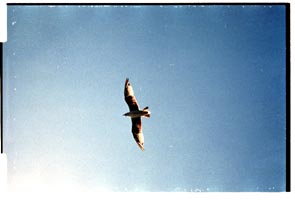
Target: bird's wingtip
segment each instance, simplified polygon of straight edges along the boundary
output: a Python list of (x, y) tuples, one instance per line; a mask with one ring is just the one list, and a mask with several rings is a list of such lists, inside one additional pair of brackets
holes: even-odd
[(143, 144), (137, 143), (140, 149), (143, 151), (145, 150)]
[(125, 88), (127, 86), (129, 82), (129, 78), (126, 78), (125, 83)]

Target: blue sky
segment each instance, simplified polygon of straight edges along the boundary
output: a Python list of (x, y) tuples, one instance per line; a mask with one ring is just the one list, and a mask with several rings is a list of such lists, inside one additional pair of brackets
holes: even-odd
[[(206, 6), (55, 6), (8, 6), (8, 42), (4, 44), (4, 61), (3, 65), (4, 79), (4, 150), (8, 155), (9, 183), (11, 188), (19, 187), (29, 179), (35, 184), (54, 186), (57, 180), (91, 189), (102, 188), (113, 191), (285, 191), (286, 105), (286, 69), (285, 6), (215, 6)], [(122, 116), (128, 110), (123, 94), (125, 77), (129, 77), (140, 107), (149, 106), (152, 114), (151, 118), (143, 120), (143, 131), (145, 138), (145, 152), (140, 151), (131, 134), (131, 120)]]

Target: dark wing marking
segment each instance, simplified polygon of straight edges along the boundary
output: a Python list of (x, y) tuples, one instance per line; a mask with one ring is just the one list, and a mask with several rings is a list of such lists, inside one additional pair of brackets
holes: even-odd
[(133, 96), (125, 96), (125, 100), (129, 107), (129, 110), (132, 111), (138, 111), (139, 109), (139, 107), (135, 97)]
[(132, 130), (133, 136), (136, 142), (142, 151), (143, 149), (144, 151), (144, 139), (142, 131), (141, 120), (141, 118), (139, 117), (137, 118), (131, 118), (132, 122)]
[(129, 80), (127, 77), (125, 84), (124, 94), (126, 103), (128, 104), (130, 112), (131, 111), (135, 111), (139, 110), (139, 107), (136, 99), (134, 95), (134, 93), (132, 87), (129, 82)]

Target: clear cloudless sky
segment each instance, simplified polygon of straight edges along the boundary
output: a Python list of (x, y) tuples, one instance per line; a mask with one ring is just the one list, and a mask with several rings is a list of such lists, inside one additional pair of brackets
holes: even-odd
[[(3, 75), (4, 109), (4, 150), (8, 158), (8, 182), (11, 189), (40, 185), (52, 188), (59, 184), (67, 187), (114, 191), (227, 191), (285, 191), (286, 182), (286, 78), (286, 10), (283, 5), (251, 6), (234, 5), (160, 6), (24, 6), (8, 5), (8, 40), (4, 45)], [(142, 118), (145, 141), (145, 152), (139, 149), (131, 134), (131, 119), (121, 116), (129, 110), (123, 96), (124, 82), (128, 76), (141, 108), (149, 106), (152, 114), (150, 119)]]

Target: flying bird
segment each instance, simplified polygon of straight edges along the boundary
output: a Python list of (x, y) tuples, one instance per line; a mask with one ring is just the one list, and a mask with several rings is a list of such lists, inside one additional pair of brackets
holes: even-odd
[(130, 83), (128, 77), (125, 82), (124, 94), (125, 100), (128, 105), (130, 112), (125, 113), (123, 116), (126, 116), (131, 117), (132, 125), (132, 133), (135, 140), (141, 150), (144, 151), (144, 137), (142, 132), (142, 128), (141, 117), (147, 117), (149, 118), (151, 114), (147, 107), (146, 107), (142, 110), (139, 109), (139, 106), (136, 99), (134, 95), (133, 89)]

